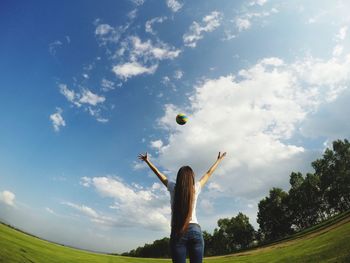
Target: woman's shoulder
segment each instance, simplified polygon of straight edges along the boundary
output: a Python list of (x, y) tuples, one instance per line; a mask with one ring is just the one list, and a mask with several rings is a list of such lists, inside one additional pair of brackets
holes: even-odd
[(175, 182), (171, 180), (168, 180), (167, 187), (168, 191), (172, 192), (174, 190), (175, 186)]
[(200, 194), (199, 193), (201, 190), (201, 185), (199, 181), (198, 180), (195, 184), (195, 190), (196, 194)]

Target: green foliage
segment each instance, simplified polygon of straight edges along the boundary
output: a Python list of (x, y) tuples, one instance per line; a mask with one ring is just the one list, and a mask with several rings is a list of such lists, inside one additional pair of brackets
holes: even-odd
[(249, 222), (249, 218), (245, 215), (240, 212), (237, 216), (230, 219), (226, 218), (227, 219), (219, 219), (218, 225), (223, 232), (227, 240), (228, 246), (229, 251), (232, 252), (238, 249), (247, 248), (252, 241), (254, 236), (254, 230), (253, 226)]
[(291, 188), (287, 194), (280, 189), (274, 188), (270, 191), (270, 195), (259, 202), (258, 222), (260, 226), (260, 236), (268, 240), (274, 240), (290, 234), (294, 230), (299, 231), (316, 224), (334, 215), (350, 209), (350, 144), (348, 140), (338, 140), (333, 142), (333, 149), (326, 149), (322, 158), (311, 163), (316, 172), (306, 174), (305, 178), (301, 173), (292, 172), (290, 176), (290, 182)]
[(269, 196), (260, 201), (258, 205), (259, 210), (258, 213), (258, 218), (257, 220), (260, 226), (261, 231), (264, 235), (267, 240), (274, 240), (285, 236), (293, 233), (290, 212), (288, 208), (288, 193), (279, 188), (274, 188), (270, 190)]
[[(323, 213), (324, 204), (322, 196), (322, 192), (320, 188), (320, 177), (316, 174), (307, 174), (305, 179), (301, 173), (291, 173), (291, 188), (289, 191), (288, 204), (288, 208), (290, 212), (292, 222), (297, 231), (311, 226), (315, 224), (324, 218)], [(294, 184), (293, 180), (299, 182)]]
[(152, 244), (146, 244), (142, 247), (138, 247), (136, 250), (134, 249), (129, 252), (123, 253), (122, 256), (140, 257), (151, 258), (169, 258), (170, 256), (170, 239), (166, 237), (164, 238), (159, 240), (155, 240)]
[(318, 159), (311, 164), (315, 170), (315, 172), (320, 178), (320, 184), (323, 195), (328, 206), (327, 211), (328, 214), (332, 214), (350, 209), (350, 145), (349, 141), (345, 139), (344, 141), (338, 140), (333, 142), (333, 150), (327, 149), (324, 154), (322, 159)]

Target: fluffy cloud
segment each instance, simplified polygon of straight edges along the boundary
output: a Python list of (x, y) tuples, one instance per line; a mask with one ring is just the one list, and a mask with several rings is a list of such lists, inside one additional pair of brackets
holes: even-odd
[(80, 211), (81, 213), (86, 215), (86, 216), (94, 218), (98, 218), (99, 216), (97, 212), (91, 208), (87, 206), (83, 205), (79, 205), (69, 202), (62, 202), (62, 204), (69, 206), (75, 209), (76, 210)]
[(182, 73), (184, 72), (180, 70), (176, 70), (174, 73), (174, 78), (178, 80), (182, 78), (184, 73)]
[(64, 120), (62, 116), (62, 112), (63, 112), (61, 108), (57, 107), (56, 110), (56, 112), (50, 115), (50, 120), (52, 121), (52, 125), (53, 125), (55, 131), (57, 132), (59, 131), (61, 126), (63, 127), (66, 126), (65, 120)]
[(163, 146), (163, 144), (162, 140), (154, 140), (156, 141), (151, 141), (150, 145), (152, 148), (159, 149)]
[(106, 92), (112, 90), (114, 90), (115, 89), (114, 82), (111, 81), (104, 78), (101, 81), (102, 90)]
[(135, 5), (139, 6), (144, 4), (145, 0), (131, 0), (131, 3), (132, 1)]
[(100, 24), (100, 20), (98, 18), (95, 22), (96, 27), (95, 31), (95, 35), (100, 46), (105, 46), (109, 44), (117, 44), (122, 34), (128, 27), (128, 25), (124, 26), (120, 26), (114, 27), (108, 24)]
[(157, 69), (159, 61), (167, 59), (173, 59), (179, 56), (181, 50), (173, 48), (166, 44), (158, 40), (156, 43), (152, 43), (152, 41), (148, 40), (144, 42), (137, 36), (131, 36), (126, 41), (122, 43), (122, 47), (117, 53), (118, 56), (128, 56), (129, 62), (119, 64), (114, 66), (112, 70), (119, 78), (126, 80), (131, 77), (143, 74), (153, 74)]
[(61, 41), (57, 40), (49, 44), (49, 51), (52, 56), (55, 56), (58, 48), (62, 47), (63, 43)]
[[(208, 79), (199, 85), (195, 87), (194, 93), (189, 99), (189, 103), (185, 109), (180, 109), (176, 106), (171, 104), (165, 105), (164, 114), (159, 120), (159, 126), (169, 131), (168, 141), (159, 149), (158, 163), (175, 173), (182, 164), (189, 163), (199, 175), (205, 172), (215, 160), (218, 151), (227, 150), (228, 155), (218, 170), (214, 188), (222, 190), (222, 194), (254, 198), (258, 197), (265, 193), (269, 187), (279, 185), (287, 185), (289, 173), (297, 169), (304, 171), (309, 169), (310, 163), (317, 153), (308, 151), (297, 144), (289, 142), (293, 136), (300, 133), (299, 129), (310, 114), (314, 113), (321, 107), (339, 97), (350, 78), (350, 55), (344, 58), (324, 60), (309, 58), (288, 65), (279, 58), (269, 58), (263, 59), (250, 68), (241, 70), (235, 75), (222, 76), (216, 79)], [(179, 112), (186, 111), (190, 121), (184, 126), (177, 126), (173, 118)]]
[(248, 19), (244, 18), (237, 18), (236, 21), (236, 26), (238, 29), (238, 31), (241, 31), (249, 29), (251, 27), (251, 23)]
[[(79, 92), (75, 92), (74, 90), (70, 89), (64, 84), (59, 84), (59, 89), (61, 94), (72, 104), (79, 108), (83, 106), (86, 111), (98, 121), (103, 123), (108, 122), (108, 119), (101, 117), (101, 109), (100, 105), (102, 105), (106, 100), (105, 96), (101, 96), (92, 92), (91, 90), (84, 88)], [(55, 116), (54, 114), (50, 116), (54, 123), (61, 123), (62, 126), (66, 126), (65, 125), (64, 121), (61, 115), (61, 109)], [(103, 79), (101, 83), (103, 87), (102, 90), (107, 91), (114, 88), (113, 82)], [(58, 127), (58, 129), (60, 125), (56, 125)]]
[(196, 47), (198, 41), (203, 38), (203, 33), (206, 32), (211, 32), (213, 31), (220, 26), (221, 18), (222, 20), (222, 15), (220, 12), (214, 11), (213, 12), (206, 16), (202, 19), (202, 23), (193, 22), (191, 26), (190, 27), (189, 32), (183, 35), (183, 39), (185, 46), (192, 47), (192, 48)]
[(167, 6), (174, 12), (176, 12), (182, 8), (183, 4), (175, 0), (166, 0)]
[(143, 74), (153, 74), (156, 70), (158, 66), (157, 64), (149, 67), (144, 66), (137, 62), (127, 62), (129, 63), (120, 64), (113, 67), (113, 72), (119, 77), (125, 80), (126, 80), (131, 77)]
[(234, 20), (236, 27), (237, 28), (239, 32), (249, 29), (252, 25), (252, 21), (257, 19), (267, 17), (273, 14), (278, 13), (278, 10), (275, 8), (273, 8), (269, 11), (253, 12), (247, 11), (242, 14), (239, 16)]
[(335, 37), (336, 43), (337, 43), (333, 50), (333, 56), (335, 57), (339, 56), (343, 53), (344, 47), (342, 43), (346, 37), (348, 27), (346, 26), (344, 26), (340, 28), (338, 33)]
[(136, 225), (141, 226), (155, 230), (169, 230), (170, 208), (170, 198), (164, 186), (157, 183), (146, 189), (135, 184), (131, 186), (126, 184), (119, 177), (94, 177), (92, 178), (86, 177), (81, 178), (81, 184), (86, 187), (92, 187), (103, 197), (112, 199), (114, 203), (109, 207), (112, 209), (116, 209), (118, 212), (118, 216), (111, 218), (86, 207), (79, 206), (74, 208), (81, 210), (81, 212), (94, 219), (99, 219), (94, 222), (118, 227), (123, 226), (131, 227)]
[(80, 103), (84, 103), (89, 104), (95, 106), (100, 103), (103, 103), (105, 101), (105, 97), (101, 96), (97, 96), (99, 95), (93, 93), (89, 90), (87, 89), (83, 89), (81, 96), (79, 100)]
[(154, 18), (150, 20), (146, 21), (145, 26), (145, 31), (154, 35), (157, 33), (153, 30), (153, 27), (152, 27), (154, 23), (163, 23), (166, 19), (167, 21), (167, 17), (157, 17), (155, 18)]
[[(71, 90), (64, 84), (59, 84), (60, 93), (65, 96), (68, 101), (79, 107), (83, 104), (88, 104), (94, 106), (105, 101), (105, 97), (101, 96), (98, 95), (92, 92), (88, 89), (82, 89), (82, 93), (77, 93), (73, 90)], [(104, 80), (103, 82), (102, 80), (102, 85), (110, 85), (111, 83)]]
[(253, 5), (251, 6), (256, 5), (262, 6), (267, 3), (268, 0), (255, 0), (251, 2), (250, 1), (250, 5)]
[(339, 33), (336, 35), (336, 39), (340, 40), (344, 40), (346, 37), (348, 27), (346, 26), (344, 26), (339, 29)]
[(15, 206), (15, 202), (14, 204), (15, 198), (15, 194), (10, 191), (6, 190), (2, 192), (0, 192), (0, 201), (4, 203), (9, 206)]
[[(321, 108), (317, 111), (308, 116), (303, 124), (300, 129), (302, 133), (305, 137), (314, 138), (324, 137), (330, 142), (339, 139), (349, 138), (350, 130), (350, 122), (348, 121), (348, 117), (350, 114), (350, 108), (348, 106), (350, 99), (350, 89), (347, 89), (342, 92), (341, 96), (339, 96), (328, 104)], [(329, 147), (332, 145), (325, 145), (325, 147)]]
[(150, 40), (143, 42), (142, 42), (139, 37), (135, 36), (132, 37), (130, 37), (131, 41), (133, 47), (131, 51), (131, 59), (142, 58), (146, 60), (157, 59), (155, 60), (173, 59), (177, 57), (181, 52), (180, 50), (169, 47), (166, 43), (159, 42), (155, 45), (154, 46)]

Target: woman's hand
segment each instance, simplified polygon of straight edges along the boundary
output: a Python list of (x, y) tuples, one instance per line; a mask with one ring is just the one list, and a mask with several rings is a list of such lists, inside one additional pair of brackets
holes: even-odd
[(148, 153), (147, 152), (144, 154), (139, 154), (138, 157), (139, 159), (146, 162), (147, 160), (148, 162)]
[(153, 165), (151, 161), (150, 162), (148, 158), (148, 154), (146, 151), (146, 153), (138, 155), (138, 159), (139, 159), (147, 163), (147, 164), (151, 169), (157, 176), (166, 187), (167, 187), (168, 181), (167, 177), (163, 174)]
[(217, 159), (221, 161), (226, 155), (226, 153), (225, 151), (222, 155), (221, 152), (219, 152)]

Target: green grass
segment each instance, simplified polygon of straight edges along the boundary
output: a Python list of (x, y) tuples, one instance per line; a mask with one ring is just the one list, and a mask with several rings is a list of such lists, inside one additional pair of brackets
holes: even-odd
[[(204, 262), (208, 263), (239, 262), (313, 262), (350, 262), (350, 214), (345, 214), (313, 228), (278, 243), (274, 243), (263, 247), (231, 255), (205, 258)], [(161, 262), (171, 262), (171, 260), (165, 259), (155, 259), (133, 258), (93, 253), (67, 247), (48, 242), (13, 229), (3, 224), (0, 224), (0, 262), (8, 263), (27, 262), (41, 262), (46, 263), (65, 262), (82, 262), (86, 263), (93, 262), (123, 263), (124, 262), (132, 263)]]

